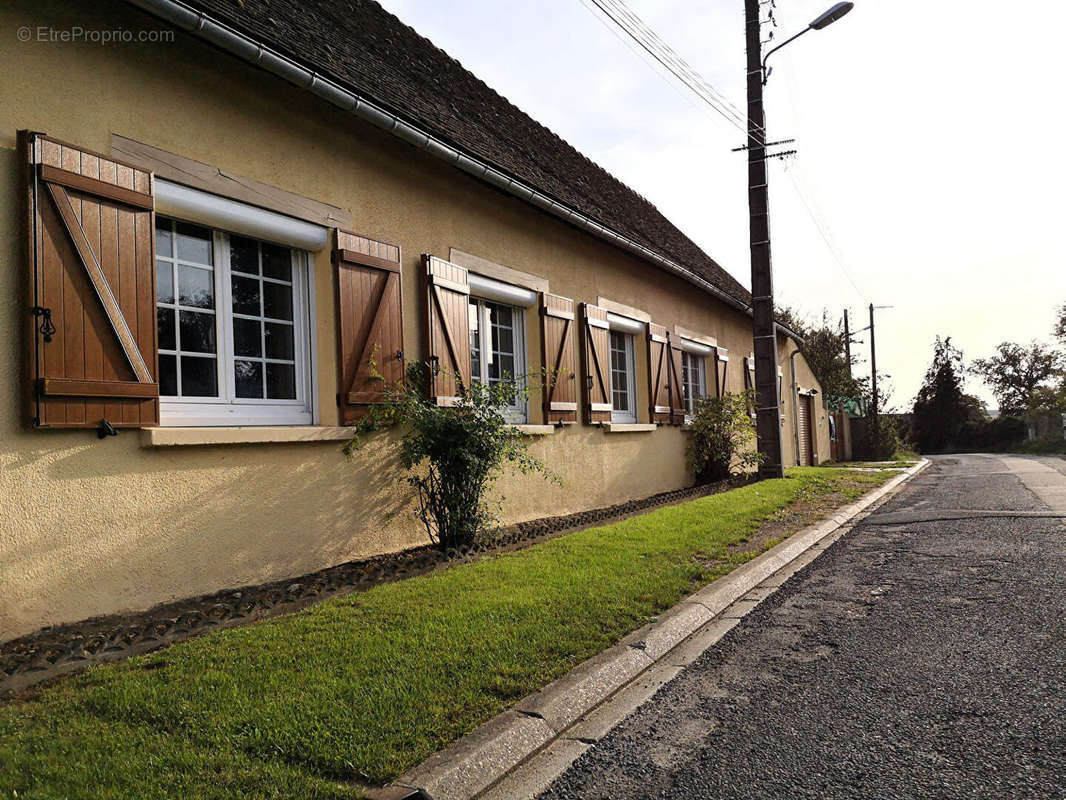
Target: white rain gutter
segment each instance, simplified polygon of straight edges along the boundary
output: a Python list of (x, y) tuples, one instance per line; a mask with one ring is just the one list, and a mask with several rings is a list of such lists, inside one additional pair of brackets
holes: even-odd
[(380, 128), (392, 133), (410, 144), (579, 228), (662, 267), (735, 308), (750, 314), (751, 307), (675, 262), (519, 181), (478, 158), (465, 153), (403, 120), (394, 114), (247, 36), (178, 0), (128, 0), (131, 4), (184, 30), (331, 103)]

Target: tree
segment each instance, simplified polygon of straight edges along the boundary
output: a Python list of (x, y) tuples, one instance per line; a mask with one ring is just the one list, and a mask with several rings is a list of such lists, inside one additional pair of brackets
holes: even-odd
[(695, 475), (698, 484), (710, 483), (730, 478), (734, 467), (744, 472), (757, 468), (763, 457), (750, 447), (756, 439), (755, 427), (748, 409), (754, 401), (753, 392), (727, 393), (722, 398), (706, 397), (698, 400), (692, 416), (691, 433), (687, 449), (688, 466)]
[(846, 339), (841, 325), (830, 322), (828, 311), (823, 310), (821, 324), (808, 324), (798, 311), (788, 307), (776, 309), (776, 318), (778, 322), (787, 326), (803, 338), (800, 348), (806, 361), (817, 378), (826, 397), (845, 397), (854, 398), (862, 395), (862, 381), (852, 377), (847, 357)]
[(1053, 330), (1054, 337), (1062, 344), (1066, 344), (1066, 302), (1057, 309), (1056, 321)]
[[(977, 359), (973, 365), (973, 371), (989, 385), (998, 401), (1001, 415), (1022, 415), (1027, 411), (1035, 391), (1060, 375), (1065, 364), (1062, 353), (1052, 347), (1034, 340), (1027, 346), (1005, 341), (1000, 344), (995, 355), (987, 359)], [(1059, 324), (1064, 323), (1060, 317)]]
[[(474, 381), (465, 387), (457, 404), (443, 408), (428, 400), (425, 388), (433, 366), (417, 361), (407, 366), (405, 383), (385, 387), (386, 402), (373, 406), (355, 428), (353, 439), (344, 449), (349, 458), (363, 443), (363, 434), (398, 424), (403, 428), (399, 458), (409, 474), (407, 481), (416, 490), (419, 506), (416, 516), (422, 522), (431, 541), (443, 550), (471, 546), (487, 533), (496, 520), (495, 510), (487, 501), (491, 484), (507, 469), (524, 474), (539, 473), (556, 483), (561, 480), (528, 452), (528, 440), (506, 422), (501, 409), (525, 391), (520, 381), (513, 378), (489, 385)], [(372, 374), (377, 380), (376, 353), (371, 361)]]
[(963, 392), (963, 379), (965, 372), (962, 352), (951, 344), (950, 337), (942, 338), (937, 336), (934, 346), (934, 355), (915, 400), (913, 410), (913, 430), (915, 443), (922, 453), (941, 451), (957, 441), (962, 425), (969, 420), (975, 411), (974, 399)]

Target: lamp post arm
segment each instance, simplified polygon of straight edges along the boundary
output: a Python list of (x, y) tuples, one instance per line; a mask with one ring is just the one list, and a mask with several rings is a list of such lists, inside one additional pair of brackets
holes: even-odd
[(811, 30), (813, 28), (809, 26), (768, 51), (764, 57), (762, 62), (763, 78), (763, 84), (765, 85), (769, 77), (769, 72), (767, 69), (767, 63), (770, 56), (793, 41)]

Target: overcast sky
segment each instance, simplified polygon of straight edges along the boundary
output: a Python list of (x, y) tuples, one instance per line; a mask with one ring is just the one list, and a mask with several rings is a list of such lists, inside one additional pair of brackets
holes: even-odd
[[(1055, 307), (1066, 300), (1066, 258), (1062, 243), (1066, 150), (1063, 64), (1057, 39), (1066, 22), (1066, 4), (1044, 0), (1021, 5), (957, 0), (859, 0), (852, 14), (824, 31), (809, 33), (779, 53), (767, 91), (767, 126), (770, 139), (797, 138), (798, 157), (790, 163), (773, 162), (770, 177), (776, 300), (819, 317), (824, 307), (836, 318), (850, 308), (855, 329), (867, 325), (867, 303), (894, 306), (877, 314), (878, 372), (892, 376), (894, 405), (909, 405), (929, 361), (935, 335), (951, 335), (968, 360), (990, 354), (998, 341), (1049, 338)], [(744, 156), (730, 152), (744, 137), (671, 79), (667, 80), (578, 0), (501, 3), (496, 0), (382, 0), (384, 5), (521, 108), (646, 197), (741, 282), (750, 286)], [(628, 0), (629, 6), (736, 107), (744, 109), (743, 0)], [(832, 0), (777, 0), (778, 41), (807, 26)], [(823, 219), (851, 280), (824, 243), (794, 183)], [(868, 374), (868, 336), (858, 348), (864, 360), (856, 370)], [(972, 380), (969, 388), (994, 405), (985, 387)]]

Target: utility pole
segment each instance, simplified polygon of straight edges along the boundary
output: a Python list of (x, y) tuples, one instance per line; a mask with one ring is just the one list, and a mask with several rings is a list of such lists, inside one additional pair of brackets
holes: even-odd
[(869, 307), (871, 366), (872, 412), (872, 417), (874, 429), (874, 435), (879, 436), (879, 405), (877, 378), (874, 320), (874, 306), (872, 302)]
[(851, 340), (850, 342), (849, 319), (848, 310), (844, 308), (843, 317), (844, 334), (846, 355), (847, 370), (849, 378), (852, 377)]
[(783, 477), (783, 466), (776, 367), (777, 361), (769, 224), (765, 124), (763, 101), (764, 70), (761, 52), (761, 0), (745, 0), (746, 49), (747, 53), (748, 148), (748, 180), (753, 329), (755, 368), (757, 449), (765, 457), (759, 468), (760, 479)]

